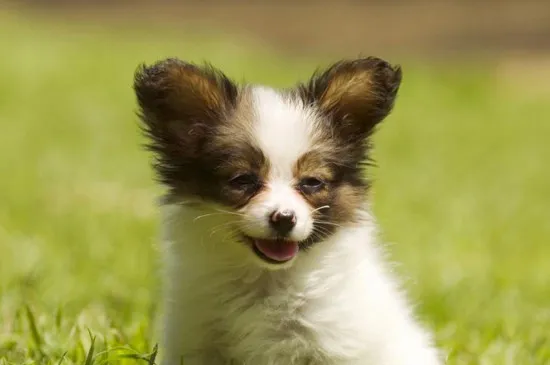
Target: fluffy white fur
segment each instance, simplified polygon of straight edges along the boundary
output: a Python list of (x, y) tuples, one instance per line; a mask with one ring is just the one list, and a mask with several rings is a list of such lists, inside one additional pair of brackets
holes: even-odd
[[(164, 365), (177, 365), (182, 358), (185, 365), (438, 365), (440, 361), (429, 334), (415, 320), (397, 282), (387, 270), (376, 240), (375, 222), (368, 209), (368, 202), (357, 214), (359, 223), (343, 226), (333, 235), (306, 251), (301, 251), (287, 266), (268, 267), (243, 243), (233, 240), (231, 233), (235, 214), (215, 205), (196, 204), (192, 202), (163, 206), (165, 285), (161, 346)], [(260, 201), (237, 213), (247, 222), (241, 228), (262, 236), (261, 219), (274, 208), (288, 205), (297, 212), (299, 226), (306, 234), (311, 230), (311, 212), (290, 187), (292, 180), (291, 168), (300, 155), (306, 152), (315, 139), (315, 119), (311, 111), (285, 100), (273, 90), (258, 87), (254, 92), (254, 135), (272, 164), (268, 191)]]

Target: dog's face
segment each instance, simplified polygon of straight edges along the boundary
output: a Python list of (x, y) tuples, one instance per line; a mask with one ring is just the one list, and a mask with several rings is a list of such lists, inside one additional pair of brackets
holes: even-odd
[(314, 75), (309, 82), (288, 90), (275, 91), (269, 88), (235, 84), (219, 71), (209, 66), (201, 67), (173, 59), (166, 60), (149, 67), (142, 67), (137, 71), (134, 85), (150, 147), (156, 155), (155, 167), (160, 179), (169, 189), (172, 197), (198, 200), (223, 206), (239, 244), (247, 245), (261, 263), (270, 267), (283, 267), (294, 259), (299, 252), (331, 235), (338, 227), (353, 220), (363, 201), (367, 185), (362, 168), (368, 151), (369, 138), (375, 127), (391, 111), (401, 79), (401, 69), (374, 57), (336, 63), (325, 71)]

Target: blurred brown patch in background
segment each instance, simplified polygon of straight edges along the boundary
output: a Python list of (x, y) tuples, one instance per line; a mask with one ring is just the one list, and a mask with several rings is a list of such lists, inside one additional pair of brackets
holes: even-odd
[(251, 37), (284, 50), (300, 54), (405, 54), (420, 57), (458, 57), (545, 53), (550, 50), (550, 1), (415, 1), (382, 0), (360, 1), (278, 1), (274, 0), (254, 1), (235, 0), (221, 1), (187, 1), (165, 0), (149, 1), (111, 0), (25, 0), (17, 4), (43, 13), (81, 21), (126, 22), (139, 22), (148, 26), (158, 25), (215, 30), (246, 37)]
[(216, 35), (221, 34), (232, 39), (270, 48), (295, 57), (313, 57), (324, 56), (340, 58), (367, 55), (433, 62), (442, 61), (449, 65), (463, 61), (476, 62), (490, 61), (504, 86), (524, 88), (527, 95), (550, 92), (550, 75), (550, 1), (525, 0), (481, 1), (444, 0), (440, 1), (404, 0), (331, 1), (223, 0), (190, 0), (186, 1), (166, 0), (26, 0), (8, 3), (0, 1), (0, 5), (10, 4), (10, 10), (74, 22), (93, 28), (131, 26), (146, 33), (148, 29), (161, 28), (184, 37), (192, 33)]

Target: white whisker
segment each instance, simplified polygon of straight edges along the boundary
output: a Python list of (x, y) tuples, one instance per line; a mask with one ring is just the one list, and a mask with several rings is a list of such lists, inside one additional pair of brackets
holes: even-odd
[(219, 212), (219, 213), (223, 213), (233, 215), (242, 216), (246, 216), (245, 214), (237, 212), (227, 211), (222, 209), (216, 208), (215, 210)]
[(319, 207), (311, 211), (311, 213), (317, 212), (318, 211), (322, 209), (327, 209), (331, 207), (329, 205), (325, 205), (320, 207)]
[(200, 219), (207, 217), (221, 215), (225, 215), (229, 213), (221, 212), (217, 212), (219, 213), (210, 213), (197, 216), (193, 219), (193, 222), (195, 222)]

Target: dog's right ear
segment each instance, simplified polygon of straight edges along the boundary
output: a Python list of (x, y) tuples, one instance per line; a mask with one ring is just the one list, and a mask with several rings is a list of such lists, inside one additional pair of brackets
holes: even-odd
[(402, 72), (400, 66), (394, 66), (383, 60), (375, 57), (368, 57), (352, 60), (346, 60), (335, 63), (323, 72), (317, 72), (308, 83), (300, 85), (298, 89), (302, 98), (306, 104), (318, 107), (319, 111), (328, 117), (336, 134), (345, 142), (360, 141), (371, 135), (377, 125), (391, 112), (402, 78)]
[(134, 80), (134, 88), (140, 109), (140, 116), (144, 123), (146, 132), (152, 140), (149, 147), (158, 153), (165, 154), (184, 153), (189, 157), (194, 154), (200, 153), (200, 147), (214, 126), (221, 121), (224, 117), (236, 104), (238, 89), (222, 72), (209, 65), (199, 66), (181, 61), (177, 59), (167, 59), (150, 66), (142, 66), (137, 69)]

